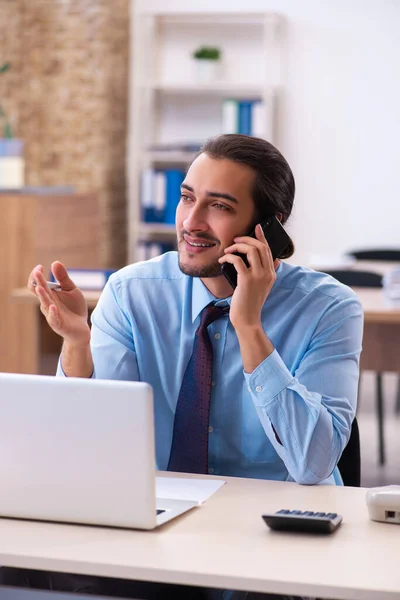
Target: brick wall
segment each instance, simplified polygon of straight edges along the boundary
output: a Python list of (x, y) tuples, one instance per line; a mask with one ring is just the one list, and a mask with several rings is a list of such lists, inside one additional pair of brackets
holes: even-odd
[(73, 185), (81, 192), (97, 190), (100, 194), (102, 222), (101, 239), (101, 262), (108, 267), (118, 267), (126, 262), (126, 191), (125, 164), (127, 124), (128, 65), (129, 43), (129, 0), (0, 0), (0, 63), (11, 61), (12, 69), (0, 77), (0, 101), (9, 114), (17, 136), (25, 140), (26, 185)]

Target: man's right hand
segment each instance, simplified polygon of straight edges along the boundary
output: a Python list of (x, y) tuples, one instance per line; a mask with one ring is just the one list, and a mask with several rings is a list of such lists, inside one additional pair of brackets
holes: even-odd
[[(41, 311), (45, 317), (50, 327), (67, 342), (75, 346), (88, 346), (90, 342), (90, 328), (88, 322), (88, 310), (85, 298), (80, 290), (69, 277), (67, 271), (62, 263), (57, 261), (52, 263), (51, 270), (55, 278), (60, 283), (61, 291), (51, 290), (47, 284), (42, 265), (36, 266), (29, 275), (28, 284), (29, 290), (39, 298)], [(36, 281), (36, 286), (32, 285)]]

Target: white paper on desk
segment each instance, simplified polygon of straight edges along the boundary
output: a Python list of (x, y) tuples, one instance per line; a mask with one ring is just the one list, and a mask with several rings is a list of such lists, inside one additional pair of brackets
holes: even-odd
[(156, 477), (156, 498), (187, 500), (197, 502), (201, 504), (211, 497), (219, 488), (226, 483), (224, 480), (184, 478)]

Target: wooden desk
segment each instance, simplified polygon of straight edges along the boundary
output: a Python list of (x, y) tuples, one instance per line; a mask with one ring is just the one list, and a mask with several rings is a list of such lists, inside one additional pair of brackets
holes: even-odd
[[(379, 372), (400, 372), (400, 354), (399, 350), (400, 332), (400, 305), (390, 305), (386, 302), (381, 289), (369, 288), (354, 288), (361, 301), (364, 311), (364, 322), (363, 349), (360, 364), (362, 370), (371, 370)], [(400, 263), (393, 261), (368, 261), (360, 260), (346, 266), (345, 269), (371, 271), (384, 275), (394, 269), (400, 267)]]
[[(6, 566), (154, 581), (282, 594), (291, 594), (351, 600), (397, 600), (400, 596), (400, 571), (398, 567), (400, 552), (400, 530), (399, 526), (369, 521), (365, 499), (366, 489), (328, 486), (304, 486), (288, 483), (224, 477), (228, 483), (203, 505), (152, 532), (147, 532), (17, 521), (0, 519), (0, 564)], [(282, 508), (337, 512), (343, 516), (343, 523), (334, 534), (325, 536), (271, 532), (260, 518), (264, 512), (274, 512)]]
[(381, 289), (375, 289), (355, 288), (355, 291), (359, 297), (364, 310), (364, 321), (363, 350), (360, 363), (362, 370), (371, 370), (379, 372), (400, 372), (400, 354), (399, 350), (400, 336), (400, 305), (389, 305), (385, 299)]

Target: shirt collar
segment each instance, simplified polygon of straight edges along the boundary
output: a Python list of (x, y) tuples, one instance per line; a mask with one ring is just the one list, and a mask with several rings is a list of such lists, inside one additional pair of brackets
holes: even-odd
[(230, 305), (231, 297), (226, 298), (222, 299), (214, 296), (203, 283), (199, 277), (194, 277), (196, 278), (192, 278), (193, 283), (192, 286), (192, 322), (194, 322), (204, 308), (211, 303), (218, 305)]
[[(228, 304), (230, 307), (231, 300), (231, 296), (223, 299), (215, 297), (203, 283), (199, 277), (192, 278), (193, 285), (192, 286), (192, 324), (207, 305), (211, 303), (218, 305), (224, 305)], [(276, 272), (278, 280), (282, 274), (282, 261), (280, 260)]]

